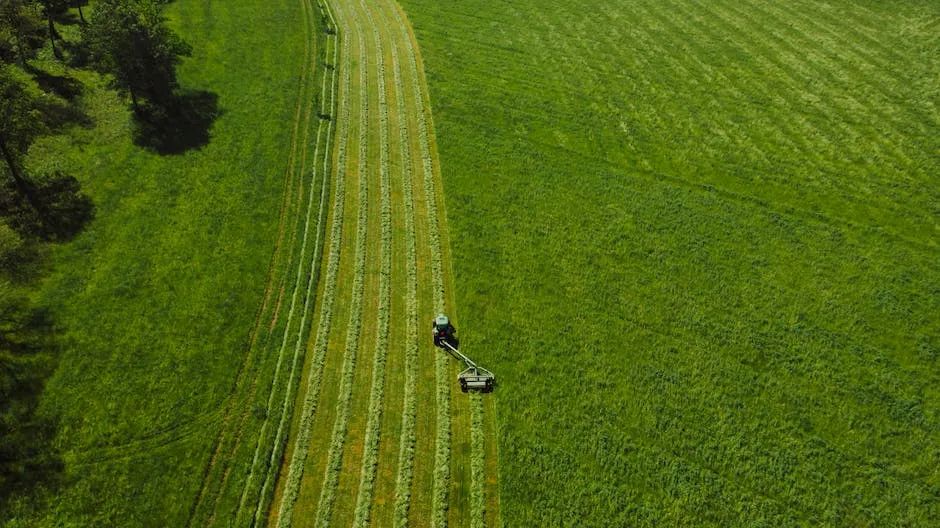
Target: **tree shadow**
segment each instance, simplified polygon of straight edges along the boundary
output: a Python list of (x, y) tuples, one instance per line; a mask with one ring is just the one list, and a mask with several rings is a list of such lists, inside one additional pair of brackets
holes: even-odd
[(83, 24), (77, 12), (68, 11), (59, 15), (55, 17), (56, 24), (59, 24), (67, 26)]
[(64, 104), (54, 98), (46, 98), (38, 104), (42, 115), (42, 121), (49, 130), (55, 132), (73, 126), (79, 126), (87, 129), (94, 127), (94, 121), (84, 112), (79, 108), (70, 104)]
[(222, 113), (218, 105), (218, 95), (212, 92), (199, 90), (186, 90), (174, 95), (171, 100), (164, 104), (149, 103), (141, 105), (136, 113), (136, 129), (134, 135), (134, 144), (163, 155), (176, 155), (205, 146), (210, 141), (210, 130), (214, 122)]
[(68, 40), (64, 40), (59, 43), (65, 53), (67, 64), (72, 67), (77, 68), (82, 68), (86, 67), (90, 64), (91, 56), (87, 43), (83, 40), (72, 41)]
[(0, 423), (0, 505), (15, 503), (13, 497), (28, 497), (30, 502), (35, 502), (38, 489), (53, 490), (61, 484), (64, 473), (64, 464), (54, 442), (58, 427), (56, 419), (38, 416), (36, 410), (47, 379), (54, 370), (56, 357), (54, 343), (55, 329), (48, 310), (32, 308), (26, 299), (4, 292), (0, 297), (0, 359)]
[(94, 125), (90, 117), (74, 104), (75, 100), (84, 90), (84, 85), (78, 80), (68, 76), (52, 74), (29, 64), (26, 69), (43, 92), (53, 95), (54, 97), (37, 98), (37, 105), (40, 112), (42, 123), (53, 132), (62, 128), (74, 125), (90, 128)]
[(45, 259), (47, 252), (45, 247), (33, 240), (23, 239), (21, 235), (6, 224), (0, 224), (0, 270), (14, 284), (27, 284), (39, 279), (48, 268)]
[(95, 216), (95, 207), (90, 198), (82, 192), (80, 182), (73, 177), (57, 171), (35, 182), (28, 183), (31, 187), (27, 197), (9, 183), (0, 197), (0, 215), (6, 217), (10, 227), (26, 238), (35, 238), (50, 242), (63, 242), (73, 239)]
[(54, 94), (68, 101), (72, 101), (83, 92), (84, 86), (81, 82), (71, 77), (54, 75), (37, 68), (30, 66), (28, 69), (40, 88), (45, 92)]

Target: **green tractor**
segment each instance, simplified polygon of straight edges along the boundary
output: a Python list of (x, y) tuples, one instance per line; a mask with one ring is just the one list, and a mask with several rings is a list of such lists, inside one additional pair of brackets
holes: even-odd
[(432, 333), (435, 346), (445, 350), (456, 359), (462, 362), (468, 367), (457, 376), (462, 392), (477, 392), (488, 393), (494, 391), (496, 379), (493, 373), (477, 365), (457, 349), (459, 343), (456, 336), (456, 330), (445, 314), (440, 314), (432, 321)]

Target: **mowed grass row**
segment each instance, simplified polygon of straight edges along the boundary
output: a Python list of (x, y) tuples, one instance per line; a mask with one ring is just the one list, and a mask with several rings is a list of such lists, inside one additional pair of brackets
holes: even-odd
[(307, 72), (306, 82), (302, 84), (298, 108), (299, 120), (295, 128), (295, 143), (301, 147), (293, 164), (301, 182), (310, 182), (306, 192), (297, 195), (297, 221), (292, 225), (296, 233), (291, 239), (296, 247), (285, 251), (297, 255), (285, 270), (270, 326), (270, 336), (260, 344), (260, 355), (268, 359), (267, 370), (255, 373), (250, 382), (236, 387), (240, 421), (226, 424), (207, 467), (202, 488), (195, 502), (190, 519), (191, 526), (237, 523), (262, 523), (271, 496), (274, 474), (278, 468), (298, 377), (302, 347), (306, 340), (313, 295), (319, 282), (319, 266), (329, 185), (318, 165), (330, 166), (326, 145), (331, 144), (332, 126), (318, 117), (332, 113), (336, 76), (323, 67), (331, 54), (338, 52), (318, 22), (323, 13), (315, 10), (310, 2), (303, 6), (307, 25), (304, 38), (309, 41), (303, 65)]
[(940, 122), (935, 85), (940, 69), (938, 42), (931, 33), (938, 6), (928, 2), (607, 2), (584, 0), (555, 5), (534, 2), (445, 4), (405, 0), (427, 67), (454, 246), (457, 294), (465, 343), (499, 374), (500, 509), (507, 525), (647, 526), (832, 525), (931, 526), (940, 520), (937, 500), (937, 360), (940, 343), (940, 270), (935, 226)]
[[(344, 195), (341, 207), (332, 206), (344, 224), (357, 226), (344, 234), (341, 252), (329, 254), (340, 262), (332, 317), (347, 324), (325, 329), (318, 321), (314, 362), (323, 354), (322, 366), (305, 366), (318, 375), (302, 392), (303, 410), (293, 424), (282, 477), (275, 493), (277, 507), (270, 516), (280, 526), (405, 525), (411, 521), (421, 525), (463, 523), (469, 518), (470, 497), (450, 502), (450, 489), (471, 489), (470, 449), (452, 459), (452, 440), (470, 444), (470, 401), (464, 398), (464, 428), (451, 430), (452, 393), (457, 368), (427, 342), (419, 347), (418, 314), (433, 314), (453, 303), (445, 299), (443, 282), (449, 272), (442, 247), (438, 178), (416, 50), (402, 18), (394, 3), (332, 2), (343, 44), (340, 125), (336, 178), (357, 186), (358, 192)], [(451, 466), (465, 468), (454, 483)]]
[[(261, 453), (263, 437), (275, 432), (271, 421), (289, 414), (289, 409), (276, 406), (277, 388), (286, 386), (285, 394), (291, 394), (292, 371), (296, 369), (287, 357), (288, 345), (296, 330), (298, 342), (302, 340), (311, 287), (319, 274), (314, 270), (304, 273), (307, 268), (317, 262), (325, 207), (324, 194), (329, 187), (314, 168), (321, 148), (328, 142), (329, 132), (323, 137), (322, 125), (317, 127), (316, 140), (312, 139), (315, 111), (328, 113), (332, 100), (327, 86), (328, 74), (313, 66), (317, 57), (329, 55), (325, 40), (317, 38), (315, 16), (309, 3), (302, 4), (304, 19), (304, 52), (300, 85), (292, 131), (291, 152), (288, 167), (292, 185), (295, 181), (298, 189), (289, 188), (284, 199), (289, 201), (284, 208), (267, 288), (245, 363), (238, 374), (213, 451), (205, 470), (201, 488), (192, 507), (188, 526), (213, 525), (220, 517), (226, 522), (231, 512), (219, 511), (220, 500), (235, 467), (235, 487), (245, 491), (257, 476), (253, 470)], [(243, 483), (237, 454), (243, 446), (255, 446), (252, 464)], [(273, 372), (256, 369), (257, 356), (273, 358)], [(264, 407), (255, 406), (255, 398), (264, 399)], [(259, 424), (257, 412), (261, 407), (265, 411)], [(305, 288), (306, 294), (303, 302), (297, 302)], [(324, 107), (317, 111), (317, 101)], [(281, 375), (282, 368), (288, 375)]]
[[(207, 91), (217, 95), (220, 113), (211, 128), (209, 144), (179, 155), (159, 156), (132, 145), (132, 123), (126, 102), (115, 95), (97, 75), (72, 70), (84, 87), (78, 103), (94, 122), (91, 129), (76, 129), (36, 144), (31, 165), (59, 167), (78, 177), (96, 205), (96, 219), (74, 242), (54, 249), (50, 276), (37, 295), (54, 316), (62, 342), (59, 370), (47, 385), (40, 412), (60, 425), (56, 442), (66, 465), (54, 502), (36, 500), (19, 521), (29, 526), (60, 525), (184, 526), (198, 492), (205, 462), (211, 457), (216, 431), (226, 419), (226, 403), (239, 372), (257, 367), (245, 356), (253, 341), (264, 339), (265, 330), (251, 331), (274, 312), (277, 280), (269, 281), (269, 268), (286, 266), (287, 259), (271, 261), (276, 243), (289, 244), (279, 236), (279, 210), (293, 218), (300, 185), (291, 175), (292, 133), (305, 44), (299, 1), (237, 4), (178, 2), (167, 8), (172, 25), (196, 50), (180, 67), (181, 83), (186, 89)], [(245, 31), (244, 20), (254, 21)]]
[(327, 351), (327, 341), (331, 332), (335, 304), (337, 300), (337, 283), (340, 270), (340, 260), (344, 232), (343, 228), (346, 198), (346, 170), (347, 156), (350, 140), (350, 35), (344, 26), (341, 31), (329, 5), (325, 5), (334, 28), (342, 33), (343, 48), (341, 65), (337, 60), (339, 56), (334, 54), (333, 66), (340, 69), (342, 73), (339, 110), (337, 114), (338, 126), (336, 149), (335, 190), (331, 209), (330, 248), (327, 258), (327, 273), (323, 293), (318, 296), (319, 312), (312, 365), (308, 365), (303, 390), (298, 393), (298, 398), (304, 403), (290, 438), (295, 438), (290, 442), (284, 461), (285, 465), (278, 483), (280, 500), (272, 518), (277, 520), (277, 526), (289, 526), (293, 517), (293, 508), (299, 493), (310, 442), (312, 420), (316, 416), (323, 380)]
[[(263, 474), (263, 483), (254, 508), (253, 525), (264, 525), (284, 455), (288, 430), (292, 420), (297, 385), (300, 381), (301, 370), (309, 332), (308, 321), (312, 320), (316, 289), (319, 285), (322, 239), (328, 195), (327, 177), (331, 174), (329, 152), (332, 146), (332, 123), (329, 118), (335, 111), (335, 68), (325, 67), (331, 56), (328, 46), (325, 51), (315, 63), (322, 66), (324, 73), (319, 97), (320, 105), (312, 176), (321, 180), (320, 206), (316, 219), (316, 236), (313, 245), (313, 253), (306, 276), (306, 289), (304, 295), (300, 320), (296, 337), (292, 336), (293, 351), (290, 370), (287, 377), (282, 406), (266, 468)], [(321, 34), (328, 34), (330, 13), (321, 6), (318, 15), (324, 21)], [(337, 42), (334, 37), (325, 39), (332, 43), (332, 58), (335, 64)], [(321, 151), (324, 155), (321, 172), (316, 170), (318, 162), (317, 156)], [(289, 342), (286, 335), (281, 345), (281, 354), (286, 349)], [(304, 228), (304, 235), (309, 234), (309, 215)], [(298, 268), (298, 281), (303, 275), (302, 268)], [(250, 489), (251, 479), (250, 475), (245, 489)], [(329, 79), (329, 90), (326, 84)]]
[(380, 208), (381, 236), (378, 303), (377, 308), (377, 328), (368, 412), (360, 474), (353, 524), (355, 528), (364, 528), (369, 525), (372, 512), (379, 453), (380, 431), (384, 402), (387, 358), (389, 341), (389, 323), (391, 307), (392, 238), (389, 120), (388, 97), (386, 82), (385, 51), (373, 18), (366, 5), (360, 1), (360, 7), (365, 10), (372, 28), (372, 37), (376, 52), (378, 93), (379, 137)]

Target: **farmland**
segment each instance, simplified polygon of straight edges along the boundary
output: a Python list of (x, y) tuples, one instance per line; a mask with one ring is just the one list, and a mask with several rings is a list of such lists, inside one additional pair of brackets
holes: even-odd
[[(129, 142), (127, 115), (93, 116), (94, 127), (41, 143), (31, 154), (35, 164), (65, 156), (70, 170), (87, 171), (89, 163), (113, 162), (104, 172), (129, 173), (167, 185), (183, 211), (159, 212), (169, 202), (164, 190), (144, 188), (133, 208), (87, 181), (91, 198), (102, 203), (97, 222), (53, 258), (54, 274), (43, 290), (67, 334), (61, 364), (43, 396), (43, 413), (64, 420), (56, 439), (61, 445), (64, 478), (43, 497), (25, 498), (11, 509), (18, 523), (37, 524), (176, 526), (280, 525), (498, 525), (494, 402), (455, 391), (457, 365), (433, 349), (422, 323), (441, 310), (456, 316), (439, 170), (421, 60), (404, 14), (392, 3), (337, 2), (331, 5), (304, 0), (284, 3), (256, 20), (263, 4), (223, 7), (216, 3), (176, 2), (166, 10), (172, 24), (199, 52), (181, 71), (184, 84), (218, 91), (221, 109), (208, 144), (168, 155), (137, 148)], [(84, 106), (120, 103), (99, 76), (80, 72), (96, 88), (78, 103)], [(183, 174), (195, 184), (218, 183), (190, 196), (175, 188)], [(228, 208), (214, 208), (227, 189), (244, 189)], [(254, 40), (284, 24), (283, 44)], [(120, 233), (96, 246), (100, 230), (110, 226)], [(230, 66), (233, 59), (262, 70), (250, 73)], [(251, 151), (257, 131), (264, 135), (263, 152)], [(236, 30), (245, 19), (253, 20), (250, 32)], [(250, 193), (242, 187), (256, 179), (257, 189)], [(77, 274), (76, 269), (97, 273), (93, 279)], [(240, 38), (229, 40), (218, 35), (235, 32)], [(96, 492), (108, 484), (115, 494)], [(206, 251), (217, 258), (202, 263)]]
[(465, 319), (463, 336), (502, 379), (498, 396), (501, 512), (506, 526), (932, 526), (940, 522), (940, 394), (937, 390), (940, 343), (940, 186), (940, 47), (937, 2), (596, 1), (512, 2), (404, 0), (424, 56), (434, 112), (454, 257), (456, 300)]
[[(227, 399), (263, 297), (285, 188), (300, 185), (289, 160), (300, 156), (302, 148), (292, 148), (292, 133), (304, 45), (297, 1), (259, 3), (175, 2), (166, 15), (196, 51), (179, 71), (183, 87), (214, 93), (221, 109), (206, 147), (164, 157), (133, 144), (130, 112), (101, 76), (82, 70), (60, 71), (41, 55), (40, 67), (76, 77), (85, 88), (77, 102), (94, 125), (39, 141), (30, 152), (30, 164), (65, 168), (78, 176), (97, 209), (96, 218), (73, 242), (52, 248), (49, 275), (35, 294), (50, 311), (59, 331), (58, 369), (47, 383), (38, 411), (57, 424), (55, 446), (63, 466), (61, 478), (43, 503), (33, 496), (19, 505), (16, 526), (181, 526), (199, 486), (198, 476), (210, 456), (212, 439), (222, 420)], [(67, 39), (77, 39), (77, 25), (60, 27)], [(254, 21), (251, 32), (233, 31), (247, 20)], [(93, 5), (84, 15), (94, 16)]]
[[(179, 66), (180, 85), (211, 119), (186, 147), (170, 151), (139, 143), (128, 104), (98, 72), (64, 66), (46, 45), (33, 65), (80, 83), (73, 105), (88, 121), (34, 143), (26, 167), (74, 172), (95, 206), (94, 219), (71, 241), (45, 246), (42, 280), (19, 284), (54, 323), (56, 367), (40, 396), (37, 417), (52, 427), (53, 475), (31, 491), (0, 503), (0, 526), (396, 526), (912, 526), (940, 526), (940, 4), (931, 1), (573, 0), (567, 2), (391, 0), (175, 0), (164, 7), (169, 24), (194, 50)], [(426, 322), (446, 311), (460, 330), (461, 350), (500, 376), (495, 395), (461, 394), (454, 379), (462, 366), (432, 346)], [(63, 49), (72, 54), (80, 37), (78, 19), (60, 23)]]

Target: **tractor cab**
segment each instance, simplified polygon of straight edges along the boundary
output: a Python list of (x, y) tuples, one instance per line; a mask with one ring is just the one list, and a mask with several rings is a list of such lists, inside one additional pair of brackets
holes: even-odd
[(439, 314), (434, 320), (432, 324), (432, 332), (435, 346), (443, 348), (445, 342), (449, 343), (453, 343), (456, 330), (450, 323), (449, 318), (444, 314)]

